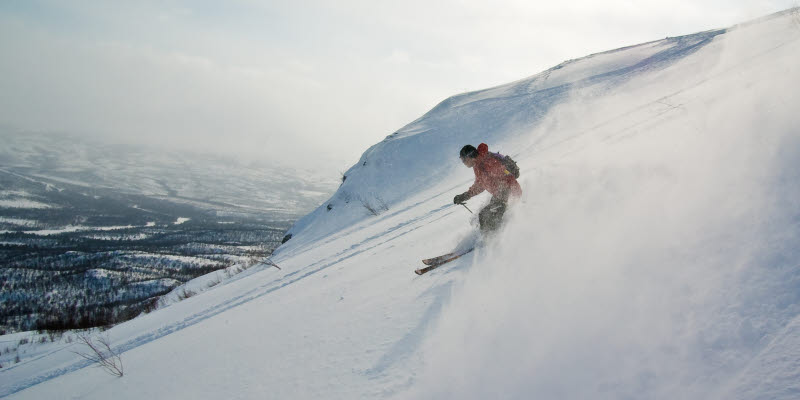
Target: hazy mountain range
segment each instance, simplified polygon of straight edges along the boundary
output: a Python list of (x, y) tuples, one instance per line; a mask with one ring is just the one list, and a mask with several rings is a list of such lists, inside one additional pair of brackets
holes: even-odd
[(339, 185), (334, 175), (326, 177), (318, 172), (304, 170), (303, 166), (277, 167), (270, 161), (268, 153), (262, 163), (243, 162), (232, 157), (162, 151), (156, 147), (103, 144), (83, 137), (29, 133), (0, 132), (0, 172), (3, 176), (0, 198), (2, 209), (27, 207), (13, 205), (28, 199), (29, 204), (47, 204), (52, 207), (60, 207), (57, 202), (50, 204), (36, 188), (37, 184), (47, 191), (66, 191), (91, 197), (116, 196), (142, 196), (192, 206), (216, 215), (246, 216), (261, 219), (291, 219), (319, 205)]
[[(310, 171), (241, 163), (234, 159), (175, 152), (163, 152), (158, 149), (97, 143), (82, 138), (57, 135), (4, 133), (0, 150), (0, 280), (3, 289), (0, 295), (0, 331), (82, 328), (111, 325), (158, 307), (164, 295), (197, 277), (220, 271), (206, 283), (218, 282), (263, 260), (278, 246), (292, 222), (318, 205), (337, 185), (335, 179), (315, 179)], [(182, 292), (184, 297), (198, 289)]]

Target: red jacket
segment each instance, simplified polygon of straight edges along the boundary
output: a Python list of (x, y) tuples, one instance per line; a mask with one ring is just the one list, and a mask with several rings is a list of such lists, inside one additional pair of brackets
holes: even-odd
[(473, 185), (469, 188), (468, 193), (470, 197), (477, 195), (486, 190), (494, 196), (506, 199), (509, 197), (521, 197), (522, 193), (520, 185), (511, 173), (507, 171), (505, 167), (501, 161), (488, 153), (488, 144), (482, 143), (477, 148), (478, 154), (475, 165), (473, 168), (476, 179)]

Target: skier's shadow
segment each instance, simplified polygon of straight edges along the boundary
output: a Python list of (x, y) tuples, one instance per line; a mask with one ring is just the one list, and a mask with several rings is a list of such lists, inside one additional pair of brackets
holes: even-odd
[[(439, 268), (440, 269), (439, 274), (443, 275), (458, 271), (468, 271), (474, 263), (477, 253), (480, 251), (484, 244), (480, 233), (476, 230), (470, 232), (458, 242), (453, 251), (457, 253), (462, 253), (471, 249), (475, 249), (475, 250)], [(434, 273), (438, 271), (430, 271)]]

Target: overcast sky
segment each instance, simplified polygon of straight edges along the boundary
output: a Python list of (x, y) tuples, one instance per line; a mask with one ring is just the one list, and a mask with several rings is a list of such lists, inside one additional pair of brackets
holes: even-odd
[(533, 75), (566, 60), (629, 45), (731, 25), (797, 5), (800, 0), (685, 0), (457, 1), (453, 0), (219, 1), (43, 1), (0, 1), (0, 124), (7, 129), (57, 132), (101, 136), (107, 141), (141, 143), (227, 153), (283, 163), (302, 163), (341, 172), (357, 161), (363, 151), (453, 94), (499, 85)]

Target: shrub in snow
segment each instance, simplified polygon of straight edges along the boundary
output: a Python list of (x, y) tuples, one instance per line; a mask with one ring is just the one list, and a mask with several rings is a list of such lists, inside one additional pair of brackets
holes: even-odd
[(380, 196), (376, 196), (371, 200), (363, 196), (359, 196), (358, 198), (363, 207), (372, 215), (375, 216), (379, 215), (381, 212), (389, 210), (385, 202)]
[(189, 290), (184, 287), (178, 294), (178, 299), (182, 301), (183, 300), (191, 297), (195, 295), (196, 293), (195, 291)]
[(123, 367), (120, 354), (112, 349), (108, 337), (103, 337), (97, 338), (97, 343), (87, 335), (83, 335), (78, 338), (88, 349), (87, 353), (75, 352), (74, 353), (92, 362), (97, 366), (100, 367), (105, 371), (115, 376), (123, 377)]

